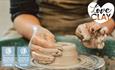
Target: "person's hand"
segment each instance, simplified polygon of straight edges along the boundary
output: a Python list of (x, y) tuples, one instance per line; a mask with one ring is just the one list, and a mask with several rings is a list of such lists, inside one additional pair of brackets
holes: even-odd
[[(59, 51), (55, 45), (55, 36), (48, 30), (44, 28), (40, 25), (40, 23), (39, 19), (34, 16), (35, 15), (27, 14), (21, 14), (17, 16), (14, 20), (14, 26), (18, 33), (19, 33), (24, 37), (29, 40), (30, 40), (29, 47), (31, 48), (31, 52), (32, 58), (36, 60), (36, 61), (43, 62), (43, 63), (45, 62), (47, 63), (45, 64), (50, 63), (56, 58), (53, 57), (61, 55), (60, 50)], [(47, 50), (47, 49), (51, 49), (52, 50)]]
[(32, 40), (32, 44), (34, 44), (44, 48), (55, 48), (56, 47), (55, 44), (55, 36), (48, 30), (47, 29), (40, 26), (39, 27), (38, 26), (35, 34)]
[(111, 18), (110, 20), (104, 23), (100, 24), (96, 24), (94, 21), (92, 22), (85, 23), (78, 26), (75, 33), (77, 36), (78, 37), (80, 38), (85, 47), (92, 48), (103, 48), (104, 46), (104, 40), (107, 36), (107, 35), (111, 33), (114, 28), (114, 24), (115, 25), (113, 20)]
[(38, 62), (44, 64), (48, 64), (53, 62), (54, 61), (56, 56), (58, 56), (62, 55), (61, 50), (60, 49), (56, 47), (55, 42), (55, 37), (51, 32), (46, 29), (42, 27), (38, 27), (36, 32), (32, 40), (31, 48), (32, 54), (33, 59), (34, 59)]
[(89, 33), (89, 28), (87, 28), (91, 25), (88, 26), (86, 25), (90, 23), (83, 23), (85, 24), (80, 24), (77, 28), (75, 32), (75, 33), (77, 36), (79, 38), (83, 41), (89, 41), (91, 38), (90, 31)]
[(104, 41), (105, 41), (106, 36), (107, 37), (106, 33), (105, 35), (101, 34), (96, 35), (98, 36), (93, 36), (91, 40), (87, 41), (82, 41), (83, 45), (88, 48), (92, 48), (103, 49), (103, 48), (105, 45)]
[(49, 64), (55, 61), (55, 58), (61, 56), (62, 54), (63, 49), (56, 47), (58, 48), (43, 48), (39, 46), (35, 45), (32, 45), (33, 49), (32, 50), (32, 56), (33, 60), (34, 60), (39, 63), (42, 64)]
[[(100, 26), (98, 25), (96, 25), (95, 22), (88, 22), (90, 23), (85, 23), (78, 26), (78, 29), (77, 27), (75, 34), (76, 32), (77, 37), (81, 39), (81, 41), (85, 47), (90, 48), (101, 48), (105, 45), (104, 44), (103, 41), (104, 43), (103, 39), (104, 41), (105, 36), (104, 36), (98, 32), (99, 31), (97, 30), (102, 31), (105, 29), (102, 30)], [(95, 29), (96, 30), (92, 29), (94, 25), (95, 25)], [(103, 36), (104, 38), (102, 38)]]

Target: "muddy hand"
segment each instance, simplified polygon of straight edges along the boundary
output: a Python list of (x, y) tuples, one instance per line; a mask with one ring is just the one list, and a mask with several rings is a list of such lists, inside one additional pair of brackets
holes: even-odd
[(100, 31), (100, 34), (104, 35), (108, 33), (108, 31), (109, 31), (107, 27), (102, 27)]
[(93, 38), (89, 41), (87, 41), (83, 42), (84, 46), (88, 48), (92, 48), (103, 49), (105, 45), (104, 40), (105, 42), (105, 38), (108, 36), (106, 34), (102, 34), (98, 32), (98, 33), (91, 37)]
[(60, 49), (56, 48), (44, 48), (40, 46), (32, 44), (31, 47), (32, 45), (31, 49), (32, 53), (32, 58), (39, 63), (44, 64), (52, 64), (50, 63), (54, 62), (55, 58), (61, 56), (62, 54), (62, 49), (58, 48)]
[(32, 52), (32, 58), (39, 63), (44, 64), (50, 64), (55, 61), (55, 58), (61, 56), (62, 54), (63, 49), (58, 47), (56, 48), (44, 48), (37, 45), (32, 44), (31, 50)]
[(32, 56), (35, 61), (41, 64), (51, 64), (53, 61), (54, 63), (55, 57), (49, 55), (45, 55), (41, 53), (32, 52)]
[(62, 50), (64, 50), (58, 47), (54, 48), (44, 48), (37, 45), (32, 44), (32, 46), (31, 50), (36, 52), (39, 53), (44, 53), (42, 54), (48, 55), (57, 56), (57, 57), (62, 55)]
[(77, 36), (78, 37), (83, 41), (87, 41), (91, 39), (91, 37), (86, 24), (82, 24), (78, 26), (75, 33)]
[(85, 47), (90, 48), (103, 48), (104, 46), (104, 42), (103, 41), (105, 38), (105, 36), (108, 30), (106, 27), (103, 27), (98, 24), (97, 24), (94, 22), (89, 22), (87, 23), (86, 23), (79, 25), (77, 29), (76, 28), (76, 32), (77, 38), (78, 36), (81, 40)]
[(104, 41), (107, 36), (108, 30), (108, 28), (106, 27), (102, 27), (99, 31), (98, 33), (97, 31), (96, 40), (96, 47), (99, 49), (103, 49), (105, 45)]
[(107, 36), (106, 34), (102, 35), (101, 35), (97, 37), (97, 48), (99, 49), (103, 49), (105, 45), (104, 41)]

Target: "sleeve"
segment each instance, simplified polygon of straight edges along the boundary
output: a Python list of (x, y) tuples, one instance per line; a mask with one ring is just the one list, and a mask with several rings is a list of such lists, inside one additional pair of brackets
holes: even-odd
[(10, 0), (10, 8), (11, 18), (13, 22), (14, 20), (18, 15), (23, 14), (31, 14), (37, 17), (39, 7), (38, 6), (35, 1), (36, 0)]
[[(113, 4), (114, 6), (114, 10), (115, 10), (115, 4), (114, 0), (98, 0), (97, 3), (101, 6), (102, 6), (106, 3), (108, 2)], [(115, 11), (114, 12), (114, 14), (112, 18), (115, 20)]]

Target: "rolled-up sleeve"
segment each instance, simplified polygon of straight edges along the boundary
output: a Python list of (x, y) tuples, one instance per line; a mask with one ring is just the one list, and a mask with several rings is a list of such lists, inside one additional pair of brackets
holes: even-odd
[(23, 14), (31, 14), (35, 16), (37, 16), (37, 15), (39, 11), (38, 12), (39, 7), (36, 3), (35, 0), (10, 0), (10, 10), (12, 22), (18, 15)]
[[(97, 3), (101, 6), (102, 6), (106, 3), (108, 3), (108, 2), (113, 4), (114, 6), (114, 10), (115, 8), (115, 0), (98, 0)], [(115, 21), (115, 10), (114, 12), (113, 18)]]

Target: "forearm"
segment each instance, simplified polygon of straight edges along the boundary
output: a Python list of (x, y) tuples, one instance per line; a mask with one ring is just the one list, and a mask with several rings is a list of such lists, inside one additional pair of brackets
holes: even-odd
[(102, 28), (104, 26), (108, 28), (108, 34), (112, 32), (115, 27), (115, 21), (112, 19), (111, 19), (106, 22), (101, 24)]
[[(114, 20), (115, 20), (115, 14), (113, 14), (113, 19), (111, 19), (103, 24), (101, 24), (107, 26), (108, 29), (109, 29), (109, 33), (111, 33), (115, 26), (115, 21)], [(97, 0), (97, 2), (100, 6), (103, 6), (104, 4), (106, 4), (106, 3), (112, 3), (113, 5), (115, 5), (115, 3), (114, 0)], [(114, 20), (113, 20), (114, 19)]]
[(17, 31), (22, 35), (28, 39), (30, 39), (32, 35), (33, 31), (33, 28), (34, 26), (39, 27), (40, 26), (40, 22), (39, 21), (35, 16), (27, 14), (22, 14), (18, 16), (17, 16), (14, 21), (14, 26)]

